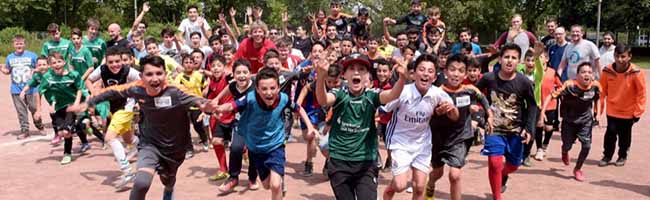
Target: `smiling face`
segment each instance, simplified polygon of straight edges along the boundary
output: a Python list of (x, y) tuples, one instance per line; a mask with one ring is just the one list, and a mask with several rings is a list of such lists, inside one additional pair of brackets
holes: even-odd
[(108, 28), (109, 35), (112, 40), (116, 40), (119, 39), (120, 35), (120, 29), (119, 25), (115, 24), (111, 24)]
[(467, 77), (470, 81), (474, 82), (478, 81), (478, 79), (481, 73), (480, 68), (476, 67), (469, 67), (467, 71)]
[(555, 30), (557, 27), (557, 23), (553, 21), (550, 21), (546, 23), (546, 27), (549, 34), (550, 35), (554, 35)]
[(94, 26), (89, 26), (87, 29), (87, 38), (90, 40), (94, 40), (98, 34), (98, 28)]
[(106, 64), (111, 72), (114, 74), (117, 74), (122, 68), (122, 63), (121, 56), (119, 55), (108, 55), (110, 56), (106, 56)]
[(378, 65), (377, 70), (377, 78), (379, 82), (383, 83), (387, 82), (390, 78), (392, 74), (391, 75), (391, 70), (389, 66), (387, 65)]
[(371, 53), (376, 53), (378, 49), (379, 45), (378, 41), (376, 40), (372, 40), (368, 42), (368, 52)]
[(471, 36), (469, 32), (461, 32), (459, 36), (459, 41), (462, 42), (470, 42)]
[(277, 58), (269, 58), (266, 62), (266, 67), (268, 67), (274, 69), (275, 71), (279, 71), (282, 66), (282, 64), (279, 58), (275, 57)]
[(361, 93), (365, 88), (366, 84), (362, 81), (367, 80), (369, 80), (369, 74), (366, 66), (363, 65), (358, 63), (352, 63), (345, 71), (343, 76), (347, 80), (350, 91), (352, 94), (357, 95)]
[(145, 88), (150, 95), (156, 95), (161, 91), (162, 91), (166, 78), (166, 71), (161, 68), (150, 64), (146, 64), (143, 66), (143, 70), (141, 74), (141, 78), (144, 83), (145, 87)]
[(219, 61), (215, 59), (212, 63), (210, 71), (212, 72), (212, 76), (214, 77), (221, 78), (224, 72), (224, 67), (225, 65)]
[(147, 45), (146, 48), (148, 55), (159, 55), (160, 51), (159, 53), (158, 45), (154, 43), (151, 43)]
[(579, 42), (582, 38), (583, 34), (582, 32), (582, 28), (577, 26), (575, 26), (571, 28), (571, 38), (573, 42)]
[(279, 95), (279, 89), (278, 80), (272, 78), (268, 78), (266, 79), (258, 80), (257, 84), (256, 91), (262, 99), (265, 105), (268, 106), (272, 106), (275, 101)]
[(201, 38), (200, 34), (195, 34), (193, 35), (192, 35), (190, 39), (191, 43), (191, 48), (200, 48), (201, 46), (200, 41), (201, 43)]
[(436, 71), (434, 63), (429, 61), (421, 61), (416, 67), (413, 74), (413, 78), (415, 79), (415, 85), (419, 92), (423, 94), (431, 87), (432, 83), (435, 79), (435, 75)]
[(502, 65), (501, 71), (508, 75), (510, 75), (515, 72), (516, 67), (519, 62), (519, 56), (520, 52), (516, 50), (510, 49), (504, 51), (503, 54), (499, 59), (499, 63)]
[(578, 75), (576, 76), (576, 80), (580, 86), (586, 87), (587, 86), (592, 83), (593, 77), (593, 70), (591, 66), (587, 65), (580, 65), (578, 68)]
[(337, 26), (327, 26), (326, 31), (326, 35), (328, 39), (332, 40), (336, 38), (338, 34), (336, 27)]
[(224, 55), (225, 60), (226, 58), (226, 63), (230, 63), (233, 57), (234, 57), (234, 53), (231, 51), (225, 51), (223, 57)]
[(252, 34), (251, 36), (255, 44), (261, 44), (264, 40), (265, 36), (265, 32), (264, 29), (260, 28), (255, 28), (257, 29), (252, 30)]
[(192, 53), (191, 55), (192, 59), (194, 62), (196, 69), (198, 69), (201, 67), (201, 63), (202, 65), (204, 58), (203, 60), (203, 55), (201, 53), (197, 52), (196, 53)]
[(607, 34), (603, 36), (603, 44), (607, 47), (611, 46), (614, 42), (614, 40), (612, 36), (612, 35)]
[(416, 14), (421, 12), (422, 7), (421, 7), (420, 3), (413, 3), (410, 8), (411, 10), (411, 12), (416, 13)]
[(615, 64), (618, 66), (628, 66), (632, 57), (632, 55), (628, 52), (624, 52), (626, 53), (616, 54), (615, 55)]
[(192, 8), (188, 9), (188, 17), (192, 22), (197, 20), (198, 16), (198, 10), (195, 8)]
[(62, 58), (50, 57), (49, 59), (49, 63), (53, 70), (58, 71), (64, 70), (63, 69), (65, 65), (65, 60), (61, 59)]
[(462, 81), (466, 78), (467, 73), (466, 72), (466, 66), (464, 63), (460, 62), (456, 62), (452, 61), (446, 68), (445, 70), (445, 74), (447, 78), (447, 82), (446, 85), (450, 86), (454, 88), (455, 88), (461, 85)]
[(74, 46), (78, 48), (81, 47), (82, 43), (82, 37), (79, 35), (73, 34), (71, 38), (71, 40)]
[(17, 38), (13, 40), (13, 46), (17, 54), (22, 54), (24, 52), (25, 48), (25, 39), (21, 38)]
[(238, 86), (243, 87), (247, 85), (249, 83), (250, 79), (250, 71), (247, 66), (241, 65), (239, 65), (235, 67), (234, 72), (234, 78), (237, 83)]
[(41, 73), (45, 73), (49, 67), (48, 60), (46, 59), (38, 59), (36, 65), (36, 71), (37, 71)]

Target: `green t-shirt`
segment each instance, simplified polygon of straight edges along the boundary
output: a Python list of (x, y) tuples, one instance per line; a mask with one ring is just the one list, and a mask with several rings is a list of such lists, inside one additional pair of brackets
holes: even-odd
[(90, 41), (85, 36), (82, 40), (82, 45), (87, 48), (91, 53), (93, 58), (97, 59), (97, 62), (94, 62), (94, 67), (98, 67), (101, 63), (101, 62), (105, 55), (107, 48), (106, 42), (101, 38), (98, 37), (94, 39), (96, 40)]
[(40, 84), (42, 79), (43, 74), (36, 71), (35, 70), (32, 76), (32, 77), (28, 83), (28, 86), (31, 88), (35, 88), (39, 87)]
[(55, 74), (53, 70), (48, 70), (43, 76), (40, 83), (39, 88), (39, 92), (43, 95), (50, 105), (54, 105), (55, 110), (59, 110), (63, 108), (74, 103), (78, 90), (83, 89), (83, 83), (79, 74), (75, 71), (70, 71), (64, 75), (59, 75)]
[(70, 63), (74, 68), (74, 70), (82, 76), (89, 68), (94, 66), (93, 64), (92, 55), (88, 48), (85, 47), (85, 46), (81, 46), (83, 47), (78, 50), (80, 51), (73, 50), (71, 53)]
[(541, 108), (541, 103), (542, 99), (541, 94), (542, 82), (544, 75), (544, 66), (538, 56), (536, 59), (535, 57), (535, 67), (532, 74), (526, 72), (526, 66), (523, 64), (518, 64), (516, 70), (521, 73), (525, 75), (529, 80), (533, 81), (534, 85), (534, 95), (536, 102), (537, 106)]
[(378, 145), (375, 121), (375, 111), (380, 106), (379, 95), (379, 90), (367, 89), (359, 96), (355, 97), (350, 95), (347, 90), (341, 90), (335, 89), (331, 92), (336, 96), (336, 100), (333, 106), (332, 126), (329, 135), (329, 144), (330, 156), (333, 158), (346, 161), (372, 161), (377, 159), (377, 151)]
[(63, 38), (59, 38), (61, 39), (57, 42), (56, 42), (52, 40), (46, 41), (43, 45), (41, 51), (41, 55), (48, 56), (50, 52), (56, 51), (61, 53), (67, 63), (69, 60), (69, 56), (72, 51), (74, 51), (74, 46), (71, 41)]

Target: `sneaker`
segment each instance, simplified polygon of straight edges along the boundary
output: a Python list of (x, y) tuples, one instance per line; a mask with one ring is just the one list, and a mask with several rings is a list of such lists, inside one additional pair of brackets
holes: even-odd
[(122, 176), (121, 177), (118, 183), (115, 187), (119, 190), (121, 190), (125, 189), (126, 185), (130, 182), (135, 178), (135, 174), (130, 171), (127, 172), (127, 173)]
[(230, 178), (220, 186), (218, 188), (220, 192), (225, 193), (232, 192), (234, 188), (238, 185), (238, 180), (234, 178)]
[(304, 167), (304, 171), (303, 176), (308, 177), (312, 176), (313, 174), (313, 162), (305, 162)]
[(30, 136), (29, 132), (25, 130), (21, 130), (21, 133), (17, 136), (17, 140), (20, 140), (28, 138)]
[(410, 186), (405, 190), (406, 192), (407, 193), (413, 193), (413, 188), (414, 187)]
[(501, 193), (505, 193), (507, 189), (507, 182), (509, 177), (506, 175), (507, 176), (502, 176), (501, 192)]
[(193, 157), (194, 156), (193, 151), (187, 151), (185, 155), (185, 159), (189, 159)]
[(87, 152), (87, 151), (91, 149), (91, 145), (87, 143), (83, 143), (82, 145), (81, 143), (81, 146), (78, 152), (78, 153), (83, 154)]
[(435, 192), (433, 188), (426, 186), (425, 189), (425, 199), (428, 200), (432, 200), (434, 199), (433, 195), (434, 197), (434, 192)]
[(574, 169), (573, 173), (576, 180), (582, 182), (585, 180), (584, 174), (583, 174), (582, 170), (578, 169)]
[(56, 133), (51, 141), (52, 146), (53, 145), (57, 145), (60, 144), (61, 140), (61, 136), (60, 136), (57, 134)]
[(612, 160), (610, 159), (612, 158), (604, 157), (599, 161), (598, 166), (600, 167), (604, 167), (608, 165), (610, 164), (608, 163)]
[(543, 149), (539, 148), (538, 148), (537, 152), (534, 158), (536, 159), (534, 160), (542, 161), (545, 156), (545, 153)]
[(209, 177), (208, 179), (211, 181), (216, 181), (224, 179), (229, 177), (229, 174), (227, 173), (222, 172), (218, 172), (214, 175)]
[(124, 159), (125, 160), (120, 161), (120, 169), (124, 174), (128, 174), (131, 173), (132, 169), (130, 164), (128, 160)]
[(248, 187), (248, 189), (254, 191), (259, 189), (259, 185), (256, 180), (252, 180), (254, 181), (250, 181)]
[(72, 155), (70, 154), (64, 154), (64, 155), (61, 161), (60, 162), (61, 165), (65, 165), (70, 163), (72, 160)]
[(619, 157), (615, 163), (615, 166), (620, 167), (624, 166), (626, 162), (626, 158), (623, 158)]
[(209, 150), (209, 146), (207, 142), (203, 142), (205, 143), (201, 143), (202, 149), (204, 152), (208, 152)]
[(530, 159), (530, 157), (527, 157), (523, 160), (522, 165), (528, 167), (532, 167), (532, 163)]
[(563, 152), (562, 154), (562, 158), (561, 158), (564, 165), (567, 166), (570, 164), (570, 160), (569, 157), (568, 152)]

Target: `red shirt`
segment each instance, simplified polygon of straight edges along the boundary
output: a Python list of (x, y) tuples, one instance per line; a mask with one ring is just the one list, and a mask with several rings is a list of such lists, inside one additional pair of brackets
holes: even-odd
[[(378, 123), (386, 125), (388, 123), (392, 117), (392, 112), (387, 112), (389, 113), (380, 114)], [(392, 89), (392, 85), (389, 83), (387, 83), (382, 86), (380, 86), (378, 81), (373, 81), (373, 84), (374, 88), (380, 88), (383, 90), (388, 90)]]
[[(544, 104), (544, 100), (551, 94), (558, 88), (562, 87), (562, 83), (555, 70), (549, 67), (548, 66), (544, 72), (544, 75), (541, 84), (541, 95), (542, 105)], [(555, 99), (551, 99), (551, 101), (548, 106), (546, 110), (556, 110), (557, 108), (557, 100)]]
[(237, 51), (234, 56), (233, 62), (241, 58), (246, 59), (251, 63), (251, 73), (255, 74), (264, 66), (263, 59), (265, 53), (270, 49), (276, 48), (275, 44), (271, 40), (265, 39), (264, 40), (261, 48), (254, 48), (254, 42), (252, 38), (246, 38), (241, 42)]
[[(210, 81), (208, 88), (208, 93), (207, 98), (209, 99), (213, 99), (217, 97), (219, 93), (221, 93), (224, 89), (228, 87), (228, 79), (226, 75), (224, 74), (219, 80), (215, 81), (215, 80), (211, 78)], [(219, 119), (219, 122), (223, 124), (229, 124), (234, 120), (235, 116), (233, 112), (225, 112), (227, 113), (223, 113)], [(232, 95), (225, 95), (227, 96), (223, 96), (219, 101), (219, 104), (222, 104), (227, 103), (233, 100), (233, 99)], [(212, 127), (212, 122), (211, 125)]]

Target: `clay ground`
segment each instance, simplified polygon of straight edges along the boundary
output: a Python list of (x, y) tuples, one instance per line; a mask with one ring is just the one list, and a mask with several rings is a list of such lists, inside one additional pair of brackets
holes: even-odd
[[(50, 128), (46, 129), (48, 136), (33, 136), (26, 140), (16, 141), (18, 130), (18, 122), (8, 89), (9, 80), (8, 76), (0, 76), (0, 135), (0, 159), (1, 163), (0, 184), (0, 199), (41, 199), (64, 200), (85, 199), (99, 200), (128, 199), (129, 191), (116, 192), (113, 186), (119, 173), (110, 149), (102, 150), (98, 141), (92, 142), (93, 148), (89, 154), (83, 156), (75, 155), (74, 162), (63, 167), (59, 164), (62, 154), (62, 146), (53, 147), (48, 143), (53, 133)], [(650, 165), (650, 136), (647, 131), (650, 127), (650, 117), (647, 113), (634, 127), (632, 147), (627, 165), (623, 167), (598, 167), (597, 162), (601, 157), (604, 128), (594, 128), (592, 149), (583, 169), (587, 178), (586, 182), (578, 182), (572, 179), (572, 166), (564, 166), (560, 159), (560, 145), (559, 132), (554, 135), (551, 142), (548, 159), (542, 162), (534, 161), (534, 167), (523, 167), (511, 176), (508, 190), (504, 195), (504, 199), (591, 199), (650, 199), (650, 175), (647, 170)], [(198, 154), (181, 166), (176, 185), (175, 199), (268, 199), (270, 191), (247, 191), (244, 186), (247, 182), (245, 172), (241, 177), (240, 185), (235, 192), (224, 196), (218, 194), (217, 186), (223, 182), (208, 182), (207, 177), (217, 171), (217, 160), (212, 152)], [(288, 191), (286, 199), (334, 199), (329, 183), (320, 172), (324, 159), (320, 154), (315, 160), (315, 175), (308, 178), (303, 177), (298, 173), (303, 169), (302, 161), (305, 155), (305, 144), (300, 142), (287, 144), (286, 178)], [(477, 146), (472, 148), (469, 159), (462, 176), (463, 199), (490, 199), (490, 191), (487, 176), (487, 158), (477, 154), (481, 147)], [(435, 197), (439, 199), (449, 199), (449, 183), (444, 177), (438, 184)], [(156, 177), (148, 195), (152, 199), (160, 199), (162, 194), (162, 185)], [(380, 174), (378, 192), (383, 192), (391, 177), (389, 171)], [(401, 193), (395, 199), (410, 199), (410, 194)], [(573, 158), (577, 157), (579, 145), (570, 153)], [(77, 138), (73, 150), (79, 147)], [(296, 130), (293, 135), (300, 135)], [(646, 82), (650, 79), (647, 75)]]

